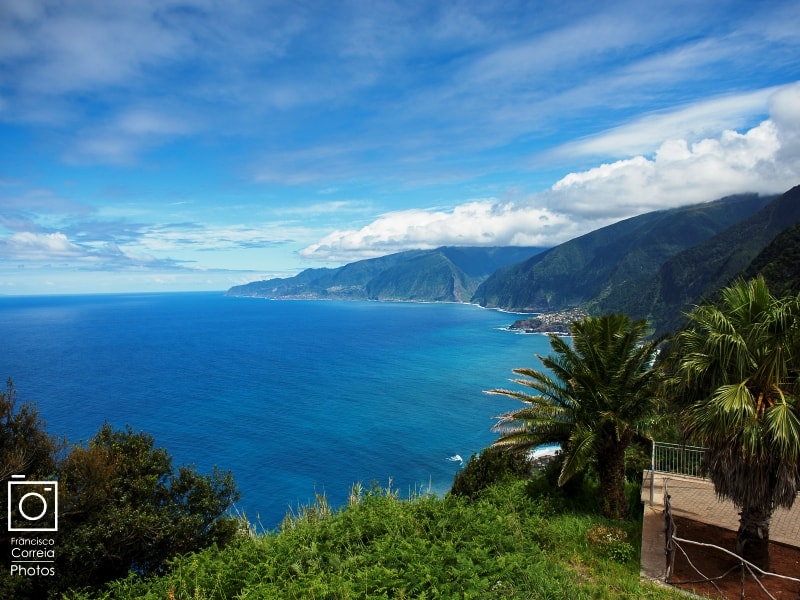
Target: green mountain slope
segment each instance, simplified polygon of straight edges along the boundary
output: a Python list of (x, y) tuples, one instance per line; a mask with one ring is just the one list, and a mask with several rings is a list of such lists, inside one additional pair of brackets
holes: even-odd
[(800, 222), (782, 232), (753, 260), (742, 276), (746, 279), (750, 279), (760, 274), (764, 277), (772, 294), (781, 297), (800, 293)]
[[(759, 211), (703, 242), (681, 252), (667, 260), (652, 277), (641, 279), (625, 289), (620, 289), (596, 305), (598, 311), (622, 311), (636, 318), (649, 318), (658, 332), (676, 330), (684, 320), (683, 314), (730, 283), (735, 277), (748, 274), (748, 267), (783, 232), (800, 221), (800, 185), (771, 201)], [(763, 267), (781, 255), (781, 248), (777, 245), (762, 260)]]
[(386, 269), (370, 280), (366, 286), (367, 298), (379, 300), (466, 301), (480, 281), (468, 276), (442, 253), (436, 252), (415, 257), (407, 261)]
[(626, 286), (652, 275), (671, 257), (712, 237), (764, 207), (770, 199), (751, 194), (724, 198), (713, 202), (644, 214), (600, 229), (560, 245), (521, 263), (500, 269), (479, 286), (471, 300), (484, 306), (524, 312), (550, 312), (581, 306), (597, 307), (609, 296), (618, 293), (625, 297)]
[(334, 269), (308, 269), (294, 277), (255, 282), (229, 289), (228, 295), (276, 298), (348, 299), (468, 302), (519, 312), (554, 312), (575, 309), (591, 313), (620, 312), (650, 320), (657, 332), (670, 331), (680, 326), (684, 313), (729, 283), (735, 276), (763, 273), (776, 294), (800, 290), (800, 227), (791, 227), (800, 221), (800, 185), (780, 196), (738, 195), (707, 203), (640, 215), (600, 229), (545, 251), (539, 248), (518, 248), (444, 247), (428, 251), (414, 250), (356, 262)]
[(273, 298), (344, 299), (468, 302), (478, 285), (495, 270), (503, 266), (524, 260), (537, 253), (543, 252), (543, 248), (519, 247), (442, 247), (434, 250), (413, 250), (356, 262), (337, 268), (308, 269), (291, 278), (281, 278), (255, 282), (231, 288), (227, 295)]

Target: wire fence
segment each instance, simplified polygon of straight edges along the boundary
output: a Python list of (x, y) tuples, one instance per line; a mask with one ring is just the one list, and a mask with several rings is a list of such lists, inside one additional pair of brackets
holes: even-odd
[[(769, 587), (773, 587), (775, 580), (781, 580), (800, 583), (800, 579), (775, 573), (766, 572), (738, 555), (724, 548), (715, 545), (682, 538), (675, 535), (677, 531), (677, 526), (673, 517), (666, 479), (664, 485), (665, 548), (666, 566), (665, 582), (672, 585), (679, 585), (707, 583), (713, 586), (721, 598), (727, 600), (727, 596), (723, 592), (718, 583), (735, 572), (739, 572), (740, 587), (739, 598), (746, 599), (746, 585), (748, 581), (755, 582), (756, 588), (759, 592), (758, 597), (766, 597), (772, 600), (779, 600), (779, 597), (769, 591)], [(717, 551), (734, 559), (732, 567), (720, 575), (710, 577), (701, 572), (690, 558), (684, 546), (697, 546), (705, 548), (707, 552)], [(678, 553), (684, 557), (693, 572), (697, 573), (698, 578), (690, 580), (678, 581), (673, 578), (675, 567), (675, 558)]]

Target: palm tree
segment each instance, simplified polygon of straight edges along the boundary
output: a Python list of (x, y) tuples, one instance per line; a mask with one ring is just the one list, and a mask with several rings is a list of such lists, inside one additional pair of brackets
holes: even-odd
[(669, 379), (675, 397), (687, 407), (683, 412), (685, 433), (707, 448), (705, 464), (719, 497), (730, 499), (741, 512), (736, 552), (765, 570), (769, 565), (769, 526), (773, 509), (778, 506), (791, 507), (800, 488), (800, 401), (798, 379), (800, 364), (800, 297), (777, 299), (770, 294), (763, 277), (747, 282), (740, 280), (723, 290), (720, 305), (707, 304), (697, 307), (689, 316), (689, 327), (678, 335), (669, 362), (674, 365), (674, 376)]
[(511, 381), (532, 389), (535, 393), (505, 389), (493, 389), (486, 393), (505, 395), (523, 401), (525, 408), (500, 415), (493, 429), (501, 434), (493, 445), (524, 452), (538, 444), (560, 442), (565, 456), (559, 479), (560, 486), (595, 460), (603, 499), (603, 513), (610, 518), (622, 518), (628, 514), (624, 486), (624, 457), (626, 449), (636, 436), (645, 436), (657, 411), (656, 387), (660, 371), (654, 364), (660, 340), (645, 341), (646, 321), (632, 322), (626, 315), (612, 314), (573, 322), (569, 330), (572, 342), (553, 334), (548, 337), (554, 353), (547, 357), (536, 356), (550, 373), (526, 368), (514, 369), (514, 373), (522, 377)]

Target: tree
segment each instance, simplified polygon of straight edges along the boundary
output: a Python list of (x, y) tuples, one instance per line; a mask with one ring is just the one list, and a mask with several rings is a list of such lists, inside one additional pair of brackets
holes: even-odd
[(49, 436), (36, 408), (32, 403), (18, 404), (16, 389), (9, 378), (5, 391), (0, 391), (0, 481), (4, 484), (13, 475), (25, 475), (28, 480), (58, 480), (59, 519), (55, 577), (32, 578), (9, 575), (10, 537), (5, 509), (0, 522), (0, 597), (27, 598), (58, 597), (69, 588), (97, 586), (131, 572), (146, 575), (162, 572), (169, 558), (216, 544), (221, 547), (232, 540), (239, 526), (238, 520), (227, 515), (227, 511), (239, 496), (231, 473), (214, 469), (211, 475), (201, 475), (190, 465), (174, 470), (171, 458), (165, 449), (155, 447), (152, 436), (130, 430), (119, 431), (105, 424), (87, 445), (76, 445), (67, 452), (67, 441)]
[(63, 494), (57, 572), (62, 578), (58, 585), (62, 590), (69, 587), (98, 586), (113, 579), (126, 576), (131, 571), (143, 576), (162, 572), (169, 558), (216, 544), (222, 547), (232, 539), (238, 529), (238, 521), (225, 513), (239, 497), (231, 473), (214, 470), (211, 475), (199, 475), (193, 467), (180, 467), (176, 473), (166, 449), (154, 447), (154, 440), (150, 434), (116, 430), (106, 423), (87, 446), (75, 446), (60, 466), (58, 477)]
[(30, 481), (50, 479), (54, 472), (58, 458), (65, 445), (64, 441), (48, 434), (46, 430), (46, 426), (34, 404), (28, 402), (20, 403), (12, 379), (8, 378), (5, 389), (0, 391), (0, 484), (3, 490), (2, 495), (3, 500), (0, 521), (0, 597), (7, 598), (41, 597), (44, 592), (41, 583), (35, 579), (10, 575), (11, 548), (10, 539), (19, 534), (9, 533), (8, 514), (6, 510), (7, 482), (13, 475), (23, 475)]
[(35, 406), (29, 402), (18, 406), (17, 392), (10, 377), (6, 383), (6, 389), (0, 392), (0, 482), (5, 482), (13, 474), (45, 476), (52, 474), (58, 454), (63, 447), (63, 443), (56, 438), (47, 434), (45, 424)]
[(720, 303), (699, 305), (689, 316), (688, 328), (678, 334), (668, 361), (673, 370), (669, 389), (679, 405), (685, 406), (683, 422), (686, 434), (707, 448), (705, 465), (719, 497), (730, 499), (741, 512), (736, 552), (763, 569), (769, 566), (769, 526), (773, 509), (778, 506), (791, 507), (800, 488), (800, 386), (798, 382), (800, 367), (800, 296), (777, 299), (771, 295), (762, 277), (747, 281), (739, 280), (723, 290)]
[(511, 381), (534, 390), (533, 394), (519, 390), (495, 389), (487, 393), (505, 395), (522, 401), (527, 407), (500, 415), (493, 429), (501, 434), (493, 445), (523, 451), (544, 443), (561, 442), (565, 457), (559, 479), (559, 486), (587, 467), (594, 458), (602, 494), (604, 515), (620, 519), (628, 514), (624, 486), (624, 464), (625, 450), (636, 436), (645, 436), (657, 413), (657, 387), (660, 371), (654, 364), (660, 340), (645, 341), (646, 321), (630, 321), (627, 316), (612, 314), (573, 322), (569, 329), (572, 342), (551, 333), (549, 342), (554, 353), (546, 358), (536, 355), (550, 373), (527, 368), (513, 369), (521, 377)]

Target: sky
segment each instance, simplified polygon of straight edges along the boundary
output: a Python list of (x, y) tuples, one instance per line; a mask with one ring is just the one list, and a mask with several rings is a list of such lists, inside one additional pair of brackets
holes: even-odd
[(306, 268), (329, 267), (409, 249), (456, 245), (553, 246), (616, 221), (642, 213), (747, 192), (778, 194), (800, 183), (800, 2), (738, 1), (411, 1), (136, 0), (1, 0), (0, 5), (0, 295), (222, 290), (254, 280), (291, 276)]

